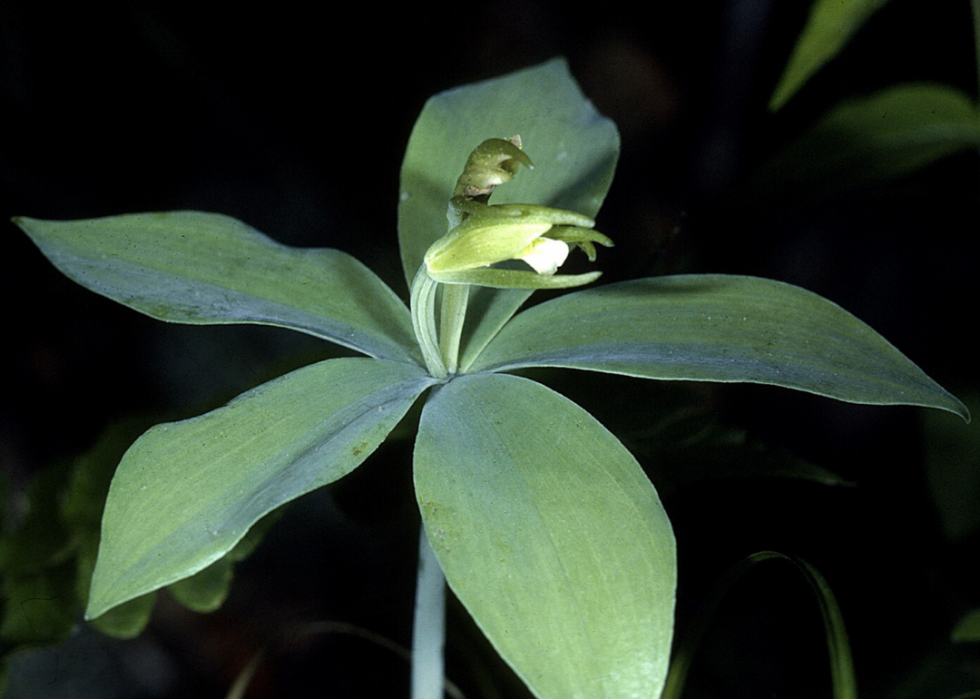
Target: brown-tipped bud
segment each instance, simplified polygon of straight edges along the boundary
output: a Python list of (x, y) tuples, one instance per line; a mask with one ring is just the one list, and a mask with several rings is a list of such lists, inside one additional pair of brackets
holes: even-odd
[(463, 172), (458, 179), (454, 191), (454, 196), (486, 203), (496, 186), (511, 180), (521, 165), (533, 168), (532, 160), (521, 150), (522, 144), (519, 134), (507, 139), (494, 138), (486, 140), (474, 149), (467, 160)]

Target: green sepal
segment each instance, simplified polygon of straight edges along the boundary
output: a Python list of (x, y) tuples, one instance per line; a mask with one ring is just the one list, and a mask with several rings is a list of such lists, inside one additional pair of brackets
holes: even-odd
[(556, 226), (573, 226), (590, 229), (595, 225), (595, 221), (590, 217), (573, 211), (532, 204), (517, 203), (509, 204), (493, 204), (479, 205), (473, 203), (461, 210), (470, 215), (470, 220), (479, 219), (481, 223), (488, 225), (495, 222), (501, 224), (510, 221), (519, 220), (523, 222), (544, 223)]
[(601, 277), (602, 273), (598, 271), (574, 275), (541, 275), (531, 271), (487, 268), (478, 268), (469, 270), (452, 272), (430, 273), (431, 278), (441, 283), (452, 284), (469, 284), (498, 289), (562, 289), (582, 286), (592, 283)]
[(535, 240), (552, 228), (552, 224), (535, 221), (523, 221), (503, 224), (471, 217), (449, 234), (435, 243), (425, 255), (425, 264), (431, 276), (435, 273), (460, 271), (484, 267), (499, 262), (515, 259)]
[[(532, 205), (503, 205), (499, 206), (485, 206), (472, 214), (445, 236), (434, 243), (425, 254), (424, 261), (430, 272), (452, 272), (484, 267), (503, 261), (520, 259), (537, 239), (544, 237), (579, 245), (596, 242), (611, 247), (612, 240), (591, 229), (595, 222), (589, 217), (573, 212)], [(591, 248), (591, 260), (595, 257), (594, 248)]]

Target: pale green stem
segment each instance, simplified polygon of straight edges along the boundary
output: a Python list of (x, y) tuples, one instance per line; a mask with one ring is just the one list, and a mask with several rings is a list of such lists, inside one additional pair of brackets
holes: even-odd
[(435, 315), (436, 297), (439, 284), (428, 275), (424, 264), (419, 270), (412, 284), (410, 304), (413, 327), (428, 370), (433, 377), (439, 379), (446, 378), (447, 373), (438, 342)]
[(413, 630), (412, 657), (411, 699), (442, 699), (444, 690), (444, 668), (443, 651), (445, 636), (445, 577), (422, 526), (420, 530), (418, 569)]
[(468, 301), (469, 285), (465, 284), (444, 284), (442, 290), (442, 297), (440, 313), (440, 321), (439, 340), (442, 358), (449, 376), (455, 374), (458, 368), (458, 364), (460, 343)]

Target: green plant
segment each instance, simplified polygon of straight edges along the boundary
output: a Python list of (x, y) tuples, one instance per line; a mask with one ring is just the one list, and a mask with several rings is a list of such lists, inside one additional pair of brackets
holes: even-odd
[[(616, 129), (584, 100), (562, 62), (553, 63), (439, 95), (428, 102), (411, 136), (402, 171), (398, 239), (412, 310), (368, 269), (342, 251), (287, 249), (232, 218), (195, 212), (147, 214), (68, 222), (15, 219), (53, 263), (76, 282), (163, 321), (205, 324), (257, 322), (310, 333), (369, 356), (326, 360), (278, 378), (199, 418), (153, 427), (126, 452), (112, 481), (87, 610), (91, 620), (138, 607), (134, 627), (144, 622), (153, 591), (219, 566), (258, 521), (284, 503), (346, 475), (371, 454), (417, 401), (424, 400), (414, 455), (415, 488), (425, 533), (421, 538), (414, 658), (415, 697), (441, 694), (442, 574), (497, 650), (538, 697), (658, 696), (664, 685), (673, 628), (675, 565), (673, 532), (656, 492), (627, 449), (584, 409), (534, 380), (505, 373), (551, 366), (654, 379), (766, 383), (859, 403), (922, 405), (968, 416), (964, 406), (866, 325), (832, 303), (797, 287), (764, 279), (718, 275), (689, 275), (643, 279), (576, 291), (519, 311), (534, 289), (576, 286), (595, 281), (597, 274), (555, 275), (571, 245), (595, 257), (594, 244), (612, 244), (591, 226), (610, 185), (618, 151)], [(535, 170), (510, 179), (533, 160)]]

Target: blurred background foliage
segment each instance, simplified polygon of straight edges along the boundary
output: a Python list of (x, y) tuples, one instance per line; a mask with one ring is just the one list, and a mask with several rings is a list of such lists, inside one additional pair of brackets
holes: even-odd
[[(973, 332), (978, 279), (977, 67), (969, 2), (844, 2), (856, 12), (837, 48), (809, 63), (793, 51), (817, 5), (766, 0), (716, 0), (575, 7), (555, 2), (458, 5), (201, 7), (157, 2), (57, 7), (11, 0), (0, 5), (0, 97), (6, 128), (0, 142), (0, 213), (66, 219), (155, 210), (196, 209), (229, 214), (290, 245), (338, 247), (359, 257), (403, 295), (395, 235), (398, 171), (409, 131), (426, 98), (440, 90), (565, 55), (588, 96), (622, 129), (620, 170), (598, 224), (618, 245), (601, 258), (607, 281), (663, 273), (722, 272), (774, 277), (821, 293), (866, 321), (980, 414)], [(291, 505), (252, 555), (201, 587), (161, 593), (141, 637), (121, 642), (79, 623), (101, 503), (113, 461), (145, 424), (199, 414), (268, 377), (337, 352), (324, 342), (271, 328), (170, 326), (150, 320), (85, 291), (60, 276), (11, 224), (0, 240), (0, 290), (8, 333), (0, 348), (0, 493), (2, 501), (0, 652), (24, 648), (9, 664), (8, 697), (221, 697), (255, 652), (267, 650), (247, 697), (339, 696), (406, 696), (408, 665), (378, 638), (409, 646), (417, 514), (411, 493), (410, 444), (393, 439), (350, 477)], [(850, 633), (860, 688), (871, 697), (946, 697), (980, 688), (977, 557), (980, 489), (976, 430), (945, 414), (856, 406), (759, 386), (656, 383), (544, 371), (538, 376), (589, 409), (636, 453), (660, 491), (677, 532), (680, 556), (679, 633), (697, 616), (714, 581), (744, 556), (766, 548), (801, 557), (821, 571), (836, 593)], [(693, 667), (688, 697), (827, 696), (829, 683), (819, 615), (802, 583), (774, 569), (742, 583), (714, 620)], [(454, 605), (448, 646), (449, 675), (469, 697), (521, 696), (521, 691)], [(791, 59), (803, 78), (782, 78)]]

